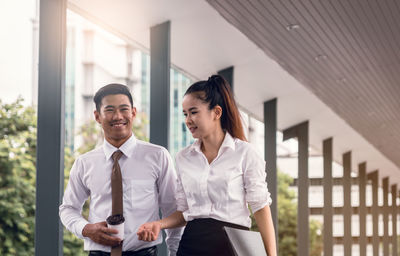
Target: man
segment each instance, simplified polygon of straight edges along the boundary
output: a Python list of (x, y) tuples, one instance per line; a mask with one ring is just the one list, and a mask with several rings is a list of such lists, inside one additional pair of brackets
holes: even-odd
[[(132, 132), (132, 123), (136, 115), (136, 109), (133, 105), (132, 97), (127, 87), (119, 84), (109, 84), (98, 90), (94, 98), (96, 109), (94, 113), (95, 119), (102, 127), (105, 137), (103, 146), (80, 156), (76, 160), (71, 170), (69, 180), (59, 212), (62, 223), (73, 233), (78, 237), (84, 239), (84, 249), (90, 251), (88, 256), (103, 255), (120, 255), (121, 252), (115, 252), (116, 248), (121, 248), (122, 243), (122, 255), (148, 256), (157, 255), (156, 245), (162, 242), (162, 238), (150, 243), (138, 240), (136, 233), (139, 226), (144, 223), (159, 219), (159, 208), (163, 216), (168, 216), (176, 210), (175, 194), (176, 176), (170, 157), (166, 149), (160, 146), (138, 140), (134, 136)], [(118, 238), (114, 236), (118, 231), (108, 227), (105, 221), (114, 211), (114, 204), (118, 200), (114, 199), (115, 178), (111, 183), (111, 178), (116, 163), (119, 167), (122, 178), (122, 192), (119, 196), (122, 205), (125, 229), (123, 242)], [(175, 255), (181, 235), (181, 229), (172, 229), (167, 232), (166, 242), (171, 256)], [(87, 220), (81, 216), (82, 206), (89, 196), (90, 198), (89, 220)], [(114, 152), (120, 153), (120, 158), (115, 159)]]

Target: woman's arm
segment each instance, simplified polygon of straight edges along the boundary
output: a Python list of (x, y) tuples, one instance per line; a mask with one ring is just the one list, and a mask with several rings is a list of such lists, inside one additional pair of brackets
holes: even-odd
[(277, 255), (275, 233), (271, 215), (270, 208), (267, 204), (266, 206), (262, 208), (254, 213), (255, 220), (262, 237), (265, 248), (268, 256), (275, 256)]
[(186, 222), (181, 211), (177, 211), (167, 217), (157, 221), (146, 223), (140, 226), (137, 232), (138, 238), (139, 240), (148, 241), (152, 241), (156, 240), (158, 236), (161, 229), (166, 229), (180, 227), (186, 225)]

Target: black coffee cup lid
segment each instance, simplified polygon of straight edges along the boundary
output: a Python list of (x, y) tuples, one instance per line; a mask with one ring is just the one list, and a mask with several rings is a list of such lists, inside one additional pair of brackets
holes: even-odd
[(112, 215), (107, 218), (106, 221), (108, 224), (113, 225), (117, 225), (122, 223), (126, 220), (125, 219), (122, 214), (115, 214), (117, 215)]

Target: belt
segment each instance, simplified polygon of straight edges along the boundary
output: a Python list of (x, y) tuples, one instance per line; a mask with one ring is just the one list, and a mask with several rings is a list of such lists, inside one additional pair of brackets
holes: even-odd
[[(155, 246), (147, 248), (146, 248), (135, 251), (124, 251), (122, 252), (122, 256), (156, 256), (157, 254), (157, 247)], [(99, 251), (90, 251), (89, 254), (89, 256), (110, 256), (110, 254), (109, 252)]]
[(228, 222), (218, 220), (211, 218), (200, 218), (189, 221), (187, 225), (191, 224), (190, 225), (204, 230), (204, 227), (208, 228), (211, 232), (211, 228), (214, 232), (214, 230), (222, 230), (222, 226), (223, 228), (224, 226), (243, 230), (249, 230), (249, 228), (244, 226)]

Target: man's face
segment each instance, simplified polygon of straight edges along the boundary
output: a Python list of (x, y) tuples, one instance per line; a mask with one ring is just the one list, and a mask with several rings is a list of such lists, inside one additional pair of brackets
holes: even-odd
[(117, 94), (115, 95), (108, 95), (103, 98), (101, 104), (100, 111), (95, 110), (94, 112), (96, 121), (101, 124), (103, 129), (106, 140), (110, 143), (116, 147), (120, 146), (130, 137), (132, 133), (132, 129), (133, 121), (136, 115), (136, 108), (132, 107), (128, 97), (123, 94)]

